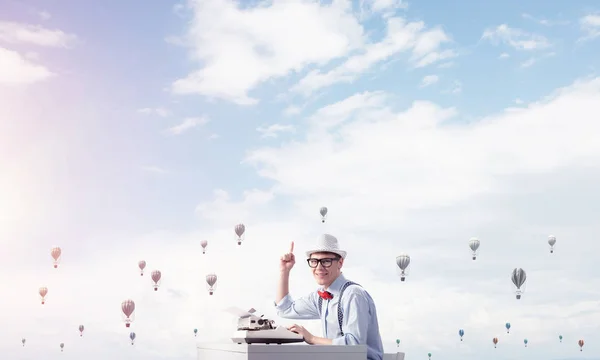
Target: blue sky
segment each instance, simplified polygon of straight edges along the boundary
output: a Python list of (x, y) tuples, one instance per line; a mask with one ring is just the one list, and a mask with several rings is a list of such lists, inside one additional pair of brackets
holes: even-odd
[[(489, 234), (484, 246), (499, 252), (480, 270), (494, 279), (479, 278), (480, 288), (460, 283), (468, 290), (442, 286), (449, 304), (465, 304), (464, 290), (480, 301), (467, 334), (486, 334), (494, 316), (483, 312), (502, 303), (493, 296), (511, 290), (502, 275), (513, 269), (512, 249), (528, 239), (518, 258), (538, 271), (560, 276), (548, 261), (544, 241), (551, 231), (559, 234), (559, 245), (567, 238), (587, 237), (599, 227), (589, 215), (598, 210), (593, 201), (600, 149), (595, 135), (600, 104), (600, 6), (593, 1), (561, 2), (396, 1), (364, 0), (344, 10), (345, 0), (330, 2), (293, 1), (238, 4), (245, 10), (236, 9), (230, 0), (175, 2), (110, 1), (98, 2), (65, 1), (23, 2), (8, 0), (0, 5), (0, 64), (5, 64), (0, 77), (0, 149), (1, 235), (10, 250), (0, 260), (23, 271), (23, 284), (45, 276), (49, 248), (60, 242), (72, 267), (66, 277), (79, 284), (78, 274), (86, 274), (103, 283), (93, 265), (111, 258), (113, 276), (143, 255), (161, 262), (166, 273), (191, 270), (167, 287), (182, 294), (179, 314), (169, 324), (175, 327), (193, 314), (204, 322), (209, 317), (195, 306), (198, 296), (206, 296), (196, 274), (207, 269), (194, 258), (200, 239), (212, 239), (225, 254), (235, 223), (248, 224), (248, 252), (218, 258), (210, 265), (227, 274), (238, 270), (224, 266), (229, 258), (276, 257), (289, 238), (296, 238), (301, 249), (319, 232), (332, 231), (367, 260), (349, 265), (349, 274), (360, 274), (378, 295), (398, 282), (378, 258), (384, 252), (408, 251), (436, 264), (464, 254), (467, 240), (474, 234)], [(381, 310), (395, 312), (383, 326), (386, 338), (407, 337), (406, 352), (444, 353), (453, 358), (477, 358), (481, 347), (458, 350), (448, 343), (430, 340), (458, 330), (450, 317), (437, 320), (418, 309), (411, 315), (384, 303)], [(555, 298), (575, 313), (593, 307), (597, 292), (588, 293), (582, 283), (599, 283), (593, 258), (581, 258), (599, 247), (586, 241), (587, 253), (567, 247), (560, 264), (580, 263), (562, 275), (579, 277), (571, 290), (572, 298)], [(412, 290), (433, 296), (448, 279), (432, 268), (417, 270), (423, 281)], [(600, 330), (571, 321), (564, 331), (570, 338)], [(104, 331), (95, 345), (116, 340), (107, 323), (91, 318)], [(332, 219), (323, 229), (317, 215), (321, 205), (330, 206)], [(542, 322), (547, 310), (538, 310), (528, 328), (551, 328)], [(258, 302), (270, 297), (269, 275), (256, 286), (267, 294), (251, 298)], [(469, 274), (471, 264), (452, 263), (447, 273)], [(440, 321), (430, 338), (416, 323)], [(545, 297), (527, 304), (534, 309), (554, 309)], [(125, 282), (105, 296), (117, 299), (129, 288)], [(297, 277), (302, 289), (312, 290), (310, 279)], [(327, 78), (310, 73), (317, 70), (338, 82), (320, 86)], [(54, 74), (34, 77), (36, 65)], [(282, 130), (265, 137), (264, 129), (276, 125)], [(590, 339), (586, 344), (597, 357), (600, 350)], [(531, 257), (541, 242), (544, 258)], [(417, 66), (427, 56), (446, 57)], [(365, 239), (373, 239), (378, 245), (363, 249)], [(270, 273), (266, 261), (254, 270)], [(187, 121), (196, 126), (172, 130)], [(519, 318), (512, 308), (500, 312)], [(455, 249), (447, 238), (459, 239)], [(133, 295), (146, 298), (137, 287)], [(0, 342), (0, 350), (14, 346)], [(425, 79), (438, 81), (423, 87)], [(168, 358), (166, 350), (155, 359)], [(527, 335), (533, 346), (536, 334)]]

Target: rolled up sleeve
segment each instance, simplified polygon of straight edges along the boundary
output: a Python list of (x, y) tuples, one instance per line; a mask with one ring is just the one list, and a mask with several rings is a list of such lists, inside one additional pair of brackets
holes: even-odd
[(295, 300), (288, 294), (278, 302), (274, 303), (278, 316), (282, 318), (293, 319), (320, 319), (319, 311), (317, 302), (312, 295), (301, 297)]
[(349, 293), (347, 300), (343, 302), (345, 307), (343, 323), (342, 324), (343, 336), (332, 339), (332, 345), (366, 345), (371, 313), (368, 299), (365, 295), (357, 292)]

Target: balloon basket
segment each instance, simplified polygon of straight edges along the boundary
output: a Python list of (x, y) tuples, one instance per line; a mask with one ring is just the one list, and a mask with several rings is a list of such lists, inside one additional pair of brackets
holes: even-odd
[(238, 245), (241, 245), (241, 241), (238, 241)]
[(404, 282), (405, 281), (405, 277), (401, 277), (401, 281)]
[(159, 289), (156, 287), (155, 286), (154, 291), (157, 291)]
[(521, 295), (519, 294), (520, 295), (516, 295), (516, 299), (521, 299)]
[(42, 305), (45, 304), (45, 301), (42, 301), (41, 303)]
[(127, 323), (124, 325), (128, 328), (131, 326), (129, 325), (131, 324)]
[(210, 290), (209, 295), (213, 295), (213, 292), (211, 291)]
[(550, 253), (553, 253), (553, 250), (550, 250)]
[(56, 268), (59, 266), (55, 264), (53, 267)]
[(474, 256), (473, 255), (472, 260), (476, 260), (476, 257)]

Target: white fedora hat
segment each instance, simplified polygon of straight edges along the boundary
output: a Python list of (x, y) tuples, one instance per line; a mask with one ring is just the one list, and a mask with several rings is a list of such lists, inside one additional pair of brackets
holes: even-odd
[(310, 250), (306, 251), (306, 256), (309, 257), (314, 253), (321, 252), (327, 252), (334, 253), (340, 255), (344, 259), (345, 259), (347, 252), (340, 249), (337, 238), (329, 234), (323, 234), (318, 237), (316, 243)]

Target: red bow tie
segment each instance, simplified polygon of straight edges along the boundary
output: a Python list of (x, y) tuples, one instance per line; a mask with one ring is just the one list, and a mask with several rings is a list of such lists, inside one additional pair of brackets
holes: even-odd
[(319, 289), (318, 293), (320, 297), (326, 300), (333, 299), (333, 295), (330, 292), (326, 291), (320, 291)]

